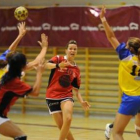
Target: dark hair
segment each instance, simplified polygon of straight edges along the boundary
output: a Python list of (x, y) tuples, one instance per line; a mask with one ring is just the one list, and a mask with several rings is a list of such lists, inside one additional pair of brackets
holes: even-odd
[(4, 68), (8, 63), (6, 60), (0, 60), (0, 69)]
[(14, 52), (12, 51), (10, 52), (6, 55), (6, 60), (9, 64), (11, 58), (14, 57), (12, 56), (18, 52)]
[(66, 47), (70, 46), (69, 45), (69, 44), (73, 44), (77, 45), (77, 42), (75, 40), (71, 40), (67, 43)]
[(9, 60), (8, 61), (9, 66), (8, 71), (2, 78), (1, 81), (1, 85), (3, 85), (14, 78), (19, 77), (20, 79), (22, 70), (26, 65), (26, 58), (24, 54), (20, 53), (16, 52), (18, 53), (13, 54)]
[(135, 37), (132, 37), (128, 39), (128, 46), (131, 52), (132, 53), (138, 56), (138, 60), (140, 61), (140, 39)]
[(13, 55), (16, 53), (14, 52), (9, 52), (6, 56), (6, 60), (0, 60), (0, 69), (4, 68), (8, 63)]

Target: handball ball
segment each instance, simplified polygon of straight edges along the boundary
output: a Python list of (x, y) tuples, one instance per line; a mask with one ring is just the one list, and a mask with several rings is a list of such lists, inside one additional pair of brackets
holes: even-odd
[(17, 20), (21, 21), (25, 20), (28, 16), (28, 11), (25, 7), (21, 6), (19, 7), (17, 7), (14, 12), (14, 15)]

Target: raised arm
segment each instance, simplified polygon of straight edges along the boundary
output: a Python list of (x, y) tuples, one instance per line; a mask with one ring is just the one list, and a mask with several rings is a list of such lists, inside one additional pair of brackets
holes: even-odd
[(28, 63), (25, 69), (25, 71), (33, 69), (36, 65), (38, 65), (39, 62), (44, 58), (45, 58), (46, 53), (48, 48), (48, 38), (43, 32), (41, 35), (41, 41), (38, 41), (38, 42), (42, 48), (40, 53), (39, 54), (35, 59), (35, 60), (32, 61)]
[(15, 51), (19, 43), (23, 37), (26, 33), (26, 29), (25, 24), (26, 26), (25, 22), (20, 22), (22, 23), (19, 23), (17, 27), (19, 31), (19, 33), (17, 37), (14, 41), (10, 46), (8, 49), (8, 50), (13, 51)]
[(39, 94), (39, 93), (41, 86), (42, 79), (42, 75), (45, 69), (45, 60), (44, 59), (41, 61), (40, 62), (38, 65), (36, 70), (37, 70), (36, 78), (35, 82), (33, 86), (33, 90), (32, 91), (29, 95), (34, 96), (38, 96)]
[(114, 49), (116, 49), (119, 45), (120, 44), (115, 35), (113, 31), (107, 21), (105, 17), (106, 10), (105, 6), (103, 6), (101, 11), (100, 14), (100, 18), (104, 27), (107, 38), (109, 42), (110, 42)]

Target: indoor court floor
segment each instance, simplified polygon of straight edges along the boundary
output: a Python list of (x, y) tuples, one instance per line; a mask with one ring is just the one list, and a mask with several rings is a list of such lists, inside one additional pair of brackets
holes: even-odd
[[(9, 114), (9, 118), (19, 126), (28, 136), (28, 140), (58, 140), (59, 132), (58, 128), (56, 127), (54, 122), (51, 116), (49, 115), (27, 115), (13, 114)], [(113, 122), (113, 118), (99, 118), (95, 117), (91, 118), (86, 118), (75, 116), (74, 115), (71, 127), (71, 130), (75, 138), (75, 140), (106, 140), (104, 136), (104, 130), (106, 123), (108, 123)], [(125, 132), (124, 135), (124, 139), (127, 140), (137, 140), (137, 137), (135, 133), (134, 126), (134, 120), (131, 120), (131, 121), (127, 127)], [(11, 138), (0, 136), (0, 140), (12, 140)], [(112, 137), (111, 140), (113, 140)]]

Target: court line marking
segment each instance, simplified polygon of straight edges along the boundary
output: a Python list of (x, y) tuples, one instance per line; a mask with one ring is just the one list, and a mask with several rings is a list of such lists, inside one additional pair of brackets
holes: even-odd
[[(40, 124), (26, 123), (20, 123), (16, 122), (16, 124), (23, 125), (37, 126), (48, 127), (58, 127), (54, 125), (44, 124)], [(93, 131), (93, 130), (96, 131), (105, 131), (105, 129), (92, 128), (80, 127), (76, 127), (72, 126), (69, 128), (74, 129), (84, 130)], [(126, 133), (137, 134), (135, 132), (131, 131), (123, 131)]]

